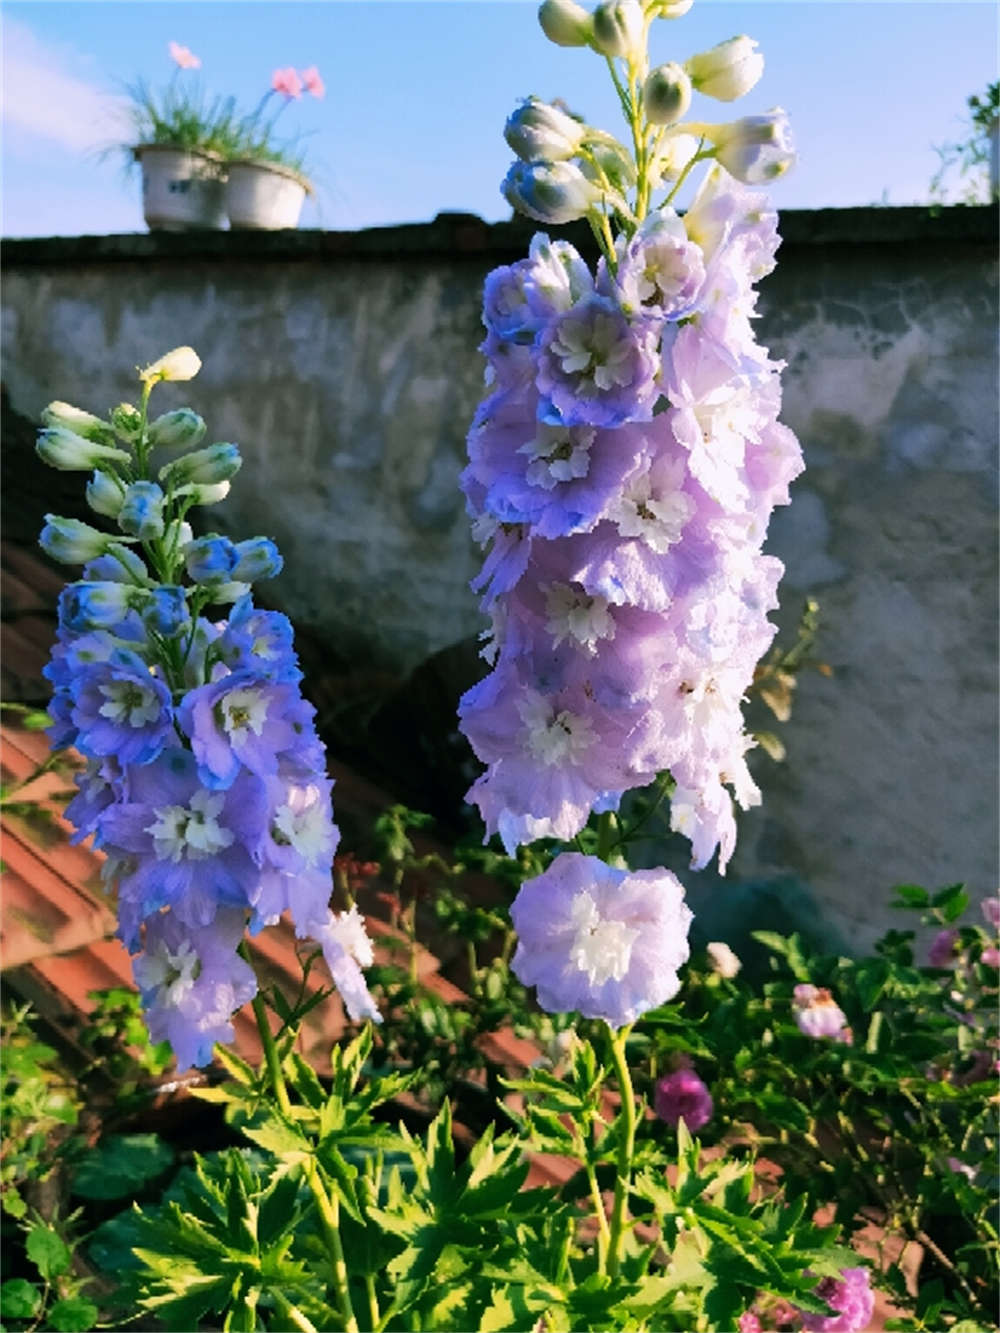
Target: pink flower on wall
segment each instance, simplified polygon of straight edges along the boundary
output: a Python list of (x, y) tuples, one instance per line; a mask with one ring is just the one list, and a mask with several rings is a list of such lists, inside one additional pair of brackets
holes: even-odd
[(201, 67), (201, 60), (189, 48), (171, 40), (168, 44), (168, 51), (171, 58), (180, 69), (197, 69)]
[(272, 89), (290, 99), (300, 99), (303, 87), (303, 83), (294, 67), (277, 68), (272, 75)]
[(307, 92), (319, 100), (325, 96), (325, 85), (315, 65), (302, 70), (300, 76), (302, 85)]

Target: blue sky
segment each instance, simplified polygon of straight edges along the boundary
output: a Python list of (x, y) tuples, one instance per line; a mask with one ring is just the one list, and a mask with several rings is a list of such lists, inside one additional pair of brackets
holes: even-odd
[[(274, 66), (319, 66), (328, 96), (291, 105), (283, 117), (290, 130), (304, 133), (318, 189), (301, 225), (345, 229), (431, 219), (439, 210), (467, 210), (493, 221), (510, 215), (497, 187), (512, 157), (501, 136), (504, 119), (522, 95), (560, 96), (592, 123), (619, 133), (620, 115), (602, 62), (589, 51), (555, 47), (540, 34), (531, 0), (201, 0), (36, 0), (3, 4), (3, 235), (12, 236), (142, 231), (139, 179), (123, 174), (121, 154), (100, 158), (100, 149), (128, 137), (120, 123), (121, 84), (142, 75), (158, 86), (171, 76), (167, 41), (185, 43), (202, 59), (205, 85), (251, 106), (268, 86)], [(653, 60), (681, 59), (740, 32), (758, 39), (768, 64), (759, 86), (731, 108), (698, 98), (691, 114), (720, 120), (781, 104), (791, 115), (801, 162), (772, 192), (780, 208), (924, 202), (937, 161), (932, 145), (963, 136), (965, 99), (997, 76), (997, 15), (991, 0), (697, 0), (687, 17), (654, 25)]]

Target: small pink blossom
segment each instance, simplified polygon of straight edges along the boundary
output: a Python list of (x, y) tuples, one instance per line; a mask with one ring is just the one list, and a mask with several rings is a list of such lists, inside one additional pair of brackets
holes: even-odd
[(761, 1333), (762, 1326), (759, 1318), (755, 1312), (751, 1310), (747, 1310), (738, 1318), (738, 1333)]
[(794, 987), (793, 996), (796, 1023), (803, 1034), (815, 1039), (828, 1038), (850, 1045), (853, 1039), (844, 1014), (833, 999), (829, 990), (802, 983)]
[(954, 965), (956, 956), (956, 945), (959, 940), (959, 932), (955, 929), (944, 929), (936, 935), (930, 946), (928, 956), (929, 966), (936, 968), (947, 968)]
[(1000, 927), (1000, 896), (994, 896), (984, 900), (981, 905), (982, 914), (987, 923), (995, 928)]
[(713, 1100), (706, 1086), (692, 1069), (682, 1068), (662, 1078), (656, 1084), (654, 1099), (656, 1115), (674, 1127), (683, 1118), (689, 1131), (695, 1132), (709, 1122), (713, 1113)]
[(314, 97), (321, 100), (325, 95), (325, 85), (317, 67), (313, 65), (301, 71), (300, 77), (304, 89)]
[(197, 69), (201, 67), (201, 60), (189, 48), (171, 40), (168, 44), (168, 51), (171, 58), (180, 69)]
[(995, 968), (1000, 968), (1000, 948), (992, 946), (983, 949), (980, 955), (980, 962), (988, 966)]
[(277, 68), (273, 73), (271, 84), (273, 90), (290, 99), (297, 99), (301, 96), (303, 85), (294, 67)]

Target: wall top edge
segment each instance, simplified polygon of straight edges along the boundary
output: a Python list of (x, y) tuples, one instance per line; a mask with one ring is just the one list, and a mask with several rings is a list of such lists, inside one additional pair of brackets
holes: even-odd
[[(531, 236), (540, 228), (572, 241), (585, 253), (595, 249), (588, 227), (579, 223), (557, 228), (542, 228), (522, 219), (491, 224), (470, 213), (440, 213), (433, 221), (351, 231), (304, 230), (260, 231), (150, 232), (71, 237), (4, 238), (0, 247), (0, 264), (4, 269), (124, 261), (208, 259), (297, 260), (354, 260), (423, 257), (513, 259), (524, 253)], [(803, 246), (854, 246), (968, 242), (995, 245), (998, 237), (998, 205), (931, 207), (926, 206), (837, 208), (780, 211), (779, 222), (784, 248)]]

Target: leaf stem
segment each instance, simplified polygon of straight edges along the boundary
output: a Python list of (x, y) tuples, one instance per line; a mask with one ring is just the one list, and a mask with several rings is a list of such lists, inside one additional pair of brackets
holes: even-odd
[(318, 1333), (315, 1327), (307, 1317), (293, 1304), (287, 1300), (277, 1288), (271, 1287), (268, 1292), (279, 1314), (291, 1325), (303, 1333)]
[(618, 1276), (623, 1255), (627, 1202), (630, 1189), (632, 1163), (637, 1122), (635, 1096), (627, 1062), (626, 1045), (632, 1027), (630, 1023), (616, 1032), (609, 1027), (611, 1038), (611, 1050), (621, 1101), (620, 1117), (622, 1122), (619, 1137), (615, 1189), (611, 1220), (609, 1254), (609, 1272), (612, 1277)]

